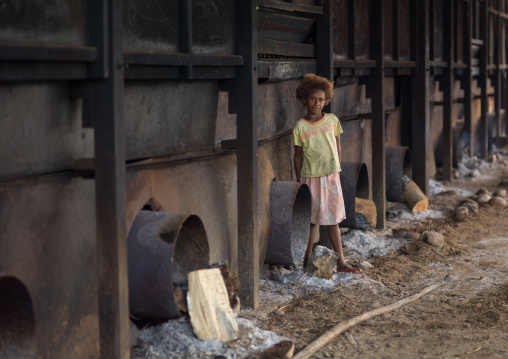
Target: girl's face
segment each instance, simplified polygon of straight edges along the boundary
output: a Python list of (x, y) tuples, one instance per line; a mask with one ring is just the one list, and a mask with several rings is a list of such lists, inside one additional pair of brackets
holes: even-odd
[(307, 110), (310, 115), (321, 115), (321, 112), (325, 104), (326, 99), (325, 98), (325, 92), (319, 89), (314, 89), (309, 92), (307, 96), (304, 100), (303, 103), (307, 109)]

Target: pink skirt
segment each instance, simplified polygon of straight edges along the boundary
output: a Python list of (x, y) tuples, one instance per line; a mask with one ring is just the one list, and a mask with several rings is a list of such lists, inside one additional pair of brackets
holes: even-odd
[(309, 187), (312, 195), (311, 214), (311, 223), (322, 225), (334, 225), (339, 223), (346, 218), (345, 209), (341, 185), (340, 182), (340, 174), (338, 172), (330, 175), (319, 177), (307, 178), (301, 177), (301, 182), (307, 184)]

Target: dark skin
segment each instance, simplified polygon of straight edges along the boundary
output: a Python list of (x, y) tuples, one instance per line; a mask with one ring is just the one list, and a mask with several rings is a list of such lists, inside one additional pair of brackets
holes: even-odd
[[(324, 90), (315, 89), (308, 94), (303, 100), (303, 103), (307, 109), (307, 115), (303, 118), (310, 123), (315, 123), (323, 119), (325, 115), (322, 110), (326, 102)], [(340, 273), (346, 270), (350, 272), (358, 273), (359, 269), (349, 267), (344, 260), (340, 231), (338, 224), (327, 226), (329, 237), (334, 251), (338, 253), (339, 257), (337, 261), (337, 269)], [(295, 146), (295, 150), (294, 163), (297, 181), (300, 182), (301, 176), (300, 176), (303, 163), (303, 148), (300, 146)], [(314, 233), (316, 228), (316, 224), (311, 223), (308, 243), (304, 259), (303, 267), (306, 267), (311, 256), (314, 240)], [(341, 161), (341, 155), (340, 136), (335, 136), (339, 161)]]

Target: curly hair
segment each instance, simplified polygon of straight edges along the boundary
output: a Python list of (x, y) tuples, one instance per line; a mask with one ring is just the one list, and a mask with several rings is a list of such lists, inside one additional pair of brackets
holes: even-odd
[(298, 100), (303, 101), (308, 95), (312, 91), (316, 89), (322, 90), (325, 94), (325, 105), (328, 105), (333, 97), (333, 84), (325, 78), (311, 73), (304, 76), (302, 81), (296, 91), (296, 96)]

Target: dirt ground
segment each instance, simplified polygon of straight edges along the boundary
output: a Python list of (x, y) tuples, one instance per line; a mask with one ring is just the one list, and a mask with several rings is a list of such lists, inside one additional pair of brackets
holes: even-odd
[[(399, 223), (389, 225), (421, 232), (428, 230), (438, 231), (444, 235), (446, 244), (441, 248), (436, 248), (417, 240), (419, 250), (412, 253), (398, 251), (389, 255), (369, 259), (375, 268), (363, 270), (360, 275), (368, 280), (350, 284), (338, 285), (335, 289), (326, 291), (303, 291), (298, 298), (278, 306), (279, 310), (262, 306), (256, 312), (257, 326), (294, 340), (297, 352), (334, 326), (365, 312), (390, 304), (418, 292), (450, 275), (450, 281), (420, 299), (397, 310), (371, 319), (356, 326), (345, 335), (341, 335), (314, 356), (316, 358), (467, 358), (508, 358), (508, 208), (495, 208), (487, 204), (480, 207), (479, 211), (460, 221), (451, 218)], [(490, 177), (457, 180), (443, 185), (475, 192), (483, 186), (491, 192), (504, 187), (499, 183), (504, 179), (508, 179), (508, 169), (504, 166), (497, 166)], [(465, 196), (441, 194), (430, 198), (429, 210), (453, 210)]]

